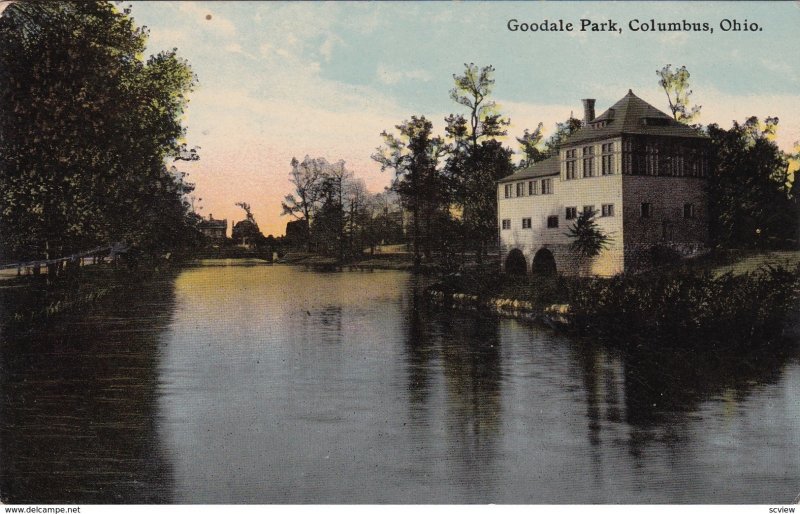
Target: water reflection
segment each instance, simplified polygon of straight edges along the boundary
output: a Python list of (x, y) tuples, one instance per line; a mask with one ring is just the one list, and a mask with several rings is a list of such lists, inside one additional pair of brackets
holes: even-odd
[(427, 280), (392, 271), (319, 273), (289, 266), (219, 266), (185, 269), (178, 278), (137, 290), (135, 297), (113, 301), (94, 312), (79, 313), (26, 336), (5, 336), (0, 352), (0, 489), (5, 500), (24, 502), (337, 503), (761, 503), (794, 499), (800, 472), (797, 437), (800, 432), (800, 368), (797, 345), (687, 351), (613, 345), (575, 339), (522, 322), (432, 309), (417, 295)]
[(424, 304), (417, 296), (412, 299), (406, 338), (408, 383), (412, 429), (416, 432), (425, 430), (424, 437), (431, 437), (428, 428), (437, 421), (428, 407), (432, 387), (438, 386), (429, 375), (440, 373), (444, 390), (444, 430), (448, 459), (452, 464), (451, 470), (462, 484), (470, 484), (470, 494), (480, 499), (483, 493), (493, 490), (495, 460), (497, 456), (497, 443), (502, 415), (502, 369), (499, 348), (499, 324), (497, 319), (471, 316), (455, 316), (451, 313), (427, 312)]
[(158, 503), (171, 501), (172, 479), (171, 468), (159, 444), (156, 410), (157, 369), (161, 342), (159, 336), (169, 322), (174, 299), (169, 276), (162, 281), (138, 285), (135, 296), (116, 298), (86, 312), (78, 312), (16, 337), (5, 334), (0, 345), (0, 487), (4, 503)]

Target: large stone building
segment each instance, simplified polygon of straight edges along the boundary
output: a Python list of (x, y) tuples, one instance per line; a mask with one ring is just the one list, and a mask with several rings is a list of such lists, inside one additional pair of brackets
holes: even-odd
[[(584, 100), (584, 125), (564, 141), (557, 155), (516, 172), (498, 183), (498, 221), (501, 262), (505, 271), (546, 272), (607, 276), (649, 268), (659, 256), (690, 256), (705, 251), (708, 239), (704, 176), (708, 173), (708, 139), (695, 129), (680, 123), (642, 100), (630, 92), (598, 117), (594, 117), (594, 100)], [(594, 258), (586, 258), (569, 248), (573, 239), (566, 235), (579, 213), (585, 210), (594, 210), (599, 229), (611, 238), (606, 249)]]

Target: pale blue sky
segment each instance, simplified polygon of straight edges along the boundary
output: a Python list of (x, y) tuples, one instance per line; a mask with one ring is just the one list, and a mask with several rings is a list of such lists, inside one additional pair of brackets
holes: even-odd
[[(597, 98), (598, 114), (632, 88), (636, 94), (662, 110), (668, 107), (663, 92), (659, 90), (655, 71), (665, 64), (684, 65), (691, 71), (695, 102), (703, 106), (701, 123), (718, 122), (724, 126), (750, 115), (781, 117), (779, 143), (787, 150), (800, 136), (800, 73), (795, 65), (800, 41), (800, 5), (795, 2), (771, 3), (448, 3), (280, 3), (252, 2), (132, 2), (134, 18), (151, 29), (150, 51), (175, 47), (191, 62), (200, 83), (187, 112), (188, 142), (201, 146), (201, 161), (185, 165), (197, 183), (205, 215), (241, 219), (235, 201), (249, 201), (264, 232), (282, 234), (287, 219), (279, 217), (281, 197), (290, 191), (287, 180), (290, 157), (321, 156), (333, 161), (341, 159), (376, 192), (390, 181), (368, 157), (381, 142), (378, 134), (416, 113), (428, 116), (441, 131), (444, 114), (462, 111), (448, 98), (453, 73), (461, 72), (464, 62), (495, 65), (495, 98), (512, 121), (510, 137), (543, 121), (548, 131), (572, 112), (580, 116), (580, 98)], [(563, 19), (579, 25), (581, 18), (618, 21), (624, 32), (523, 33), (506, 30), (510, 18), (531, 22)], [(631, 19), (665, 21), (708, 22), (715, 32), (685, 33), (632, 32), (627, 25)], [(725, 18), (759, 23), (761, 32), (723, 32), (719, 22)]]

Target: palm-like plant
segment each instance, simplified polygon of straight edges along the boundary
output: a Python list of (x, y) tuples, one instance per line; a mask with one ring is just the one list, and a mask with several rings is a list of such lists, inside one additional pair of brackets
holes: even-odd
[(602, 231), (597, 224), (595, 218), (597, 211), (589, 211), (587, 210), (580, 213), (566, 235), (574, 240), (570, 244), (571, 249), (586, 257), (592, 257), (596, 256), (603, 250), (608, 248), (609, 244), (613, 239)]

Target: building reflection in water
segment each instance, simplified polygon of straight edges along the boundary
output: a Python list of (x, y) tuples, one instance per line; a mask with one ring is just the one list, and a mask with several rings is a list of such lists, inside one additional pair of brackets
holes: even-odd
[[(674, 469), (692, 469), (700, 457), (696, 453), (706, 441), (699, 441), (697, 422), (705, 416), (736, 416), (739, 408), (753, 392), (768, 384), (775, 384), (780, 380), (787, 365), (797, 358), (796, 337), (768, 344), (727, 346), (711, 345), (706, 348), (666, 347), (632, 346), (624, 350), (594, 341), (575, 341), (571, 343), (572, 366), (579, 372), (585, 399), (586, 437), (590, 450), (594, 479), (601, 485), (603, 474), (616, 464), (607, 461), (608, 449), (626, 448), (635, 469), (656, 468), (660, 465), (666, 477)], [(724, 404), (722, 409), (708, 408), (719, 403)], [(717, 430), (721, 437), (726, 432)]]
[(174, 299), (170, 279), (166, 277), (162, 283), (138, 285), (135, 299), (116, 298), (86, 311), (66, 316), (24, 334), (3, 333), (0, 348), (0, 489), (4, 503), (161, 503), (171, 501), (172, 477), (171, 467), (158, 443), (156, 407), (157, 371), (160, 349), (160, 335), (169, 321)]

